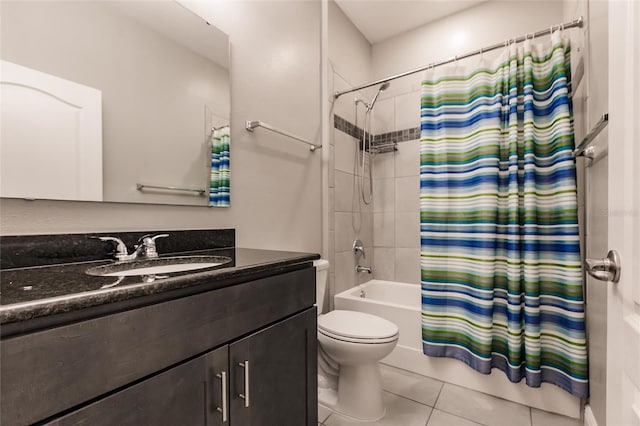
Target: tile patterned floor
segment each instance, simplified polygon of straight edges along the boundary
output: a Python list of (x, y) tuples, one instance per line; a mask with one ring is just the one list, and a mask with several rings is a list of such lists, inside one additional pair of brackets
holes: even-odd
[(383, 426), (473, 426), (582, 426), (582, 421), (542, 411), (485, 394), (415, 374), (404, 370), (382, 365), (381, 369), (387, 414), (382, 420), (370, 423), (354, 422), (320, 406), (318, 412), (318, 424), (324, 426), (343, 426), (360, 425)]

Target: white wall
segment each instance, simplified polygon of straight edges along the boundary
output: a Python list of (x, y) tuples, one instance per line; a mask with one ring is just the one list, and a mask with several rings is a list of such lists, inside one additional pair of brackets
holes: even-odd
[(173, 229), (237, 228), (237, 246), (320, 252), (321, 245), (321, 156), (310, 152), (306, 146), (259, 129), (253, 134), (244, 130), (244, 120), (262, 120), (319, 143), (321, 134), (320, 121), (320, 4), (316, 2), (245, 1), (241, 2), (195, 2), (186, 4), (210, 22), (229, 34), (232, 47), (231, 69), (232, 91), (231, 129), (232, 149), (232, 207), (228, 209), (214, 209), (199, 207), (80, 202), (34, 201), (2, 199), (0, 207), (0, 229), (3, 235)]
[(352, 85), (362, 84), (368, 81), (371, 77), (371, 45), (353, 24), (337, 5), (334, 1), (328, 1), (329, 23), (329, 57), (337, 72), (341, 74), (342, 78)]
[[(562, 18), (562, 1), (532, 1), (489, 1), (441, 19), (374, 45), (372, 51), (373, 78), (377, 79), (426, 65), (430, 63), (454, 57), (456, 55), (497, 43), (558, 24)], [(471, 58), (470, 61), (479, 60)]]

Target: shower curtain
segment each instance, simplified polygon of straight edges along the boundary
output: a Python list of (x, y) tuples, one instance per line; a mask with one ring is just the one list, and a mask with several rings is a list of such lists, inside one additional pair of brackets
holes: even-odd
[(213, 130), (211, 138), (211, 170), (209, 194), (209, 206), (226, 207), (230, 206), (230, 163), (229, 159), (230, 147), (230, 126), (225, 126), (221, 128)]
[(422, 86), (421, 113), (421, 246), (423, 351), (428, 356), (457, 358), (481, 373), (490, 374), (493, 367), (502, 370), (513, 383), (526, 379), (528, 386), (539, 387), (542, 381), (552, 383), (578, 397), (588, 397), (585, 319), (577, 214), (577, 205), (570, 89), (569, 43), (557, 31), (543, 45), (527, 40), (521, 45), (510, 44), (497, 62), (467, 71), (460, 67), (428, 71)]

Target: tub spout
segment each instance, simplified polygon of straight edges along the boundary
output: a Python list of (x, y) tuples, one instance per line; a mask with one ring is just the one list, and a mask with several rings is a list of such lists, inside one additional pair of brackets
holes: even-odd
[(372, 269), (369, 267), (357, 265), (356, 268), (356, 272), (366, 272), (369, 274), (373, 273), (372, 272)]

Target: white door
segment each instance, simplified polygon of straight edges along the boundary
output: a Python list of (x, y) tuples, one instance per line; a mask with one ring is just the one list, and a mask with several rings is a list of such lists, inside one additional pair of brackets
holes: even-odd
[(608, 298), (607, 333), (607, 426), (625, 426), (640, 425), (640, 77), (640, 2), (636, 0), (609, 0), (609, 120), (609, 221), (609, 248), (617, 250), (621, 257), (622, 273), (618, 284), (608, 283)]
[(0, 196), (21, 198), (102, 201), (102, 96), (99, 90), (3, 60), (0, 64)]

